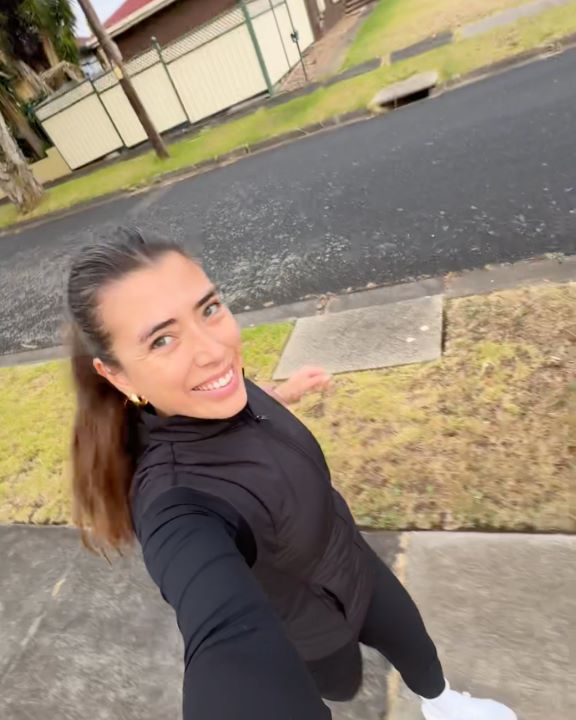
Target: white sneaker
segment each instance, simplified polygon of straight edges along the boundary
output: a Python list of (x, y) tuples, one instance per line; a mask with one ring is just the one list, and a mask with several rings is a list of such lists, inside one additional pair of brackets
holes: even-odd
[(451, 690), (447, 681), (446, 688), (441, 695), (433, 699), (422, 699), (422, 712), (426, 720), (517, 720), (517, 716), (512, 710), (500, 703), (489, 699), (479, 699), (471, 697), (469, 693), (461, 693)]

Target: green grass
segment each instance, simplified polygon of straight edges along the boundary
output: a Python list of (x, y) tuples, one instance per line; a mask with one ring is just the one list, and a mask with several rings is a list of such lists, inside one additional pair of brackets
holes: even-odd
[(255, 382), (263, 382), (270, 381), (280, 355), (291, 333), (293, 327), (291, 323), (280, 323), (244, 329), (242, 333), (244, 362), (245, 374)]
[(441, 362), (345, 375), (338, 379), (333, 395), (323, 399), (311, 398), (303, 404), (302, 417), (318, 438), (328, 457), (335, 483), (348, 500), (359, 523), (369, 528), (474, 529), (576, 532), (576, 322), (574, 314), (576, 286), (554, 288), (544, 286), (452, 301), (446, 307), (446, 348)]
[(527, 0), (439, 0), (381, 0), (361, 27), (345, 58), (344, 69), (360, 64), (374, 57), (383, 57), (396, 50), (404, 48), (448, 29), (456, 29), (463, 24), (472, 22), (507, 8), (523, 4)]
[[(565, 36), (576, 32), (576, 0), (567, 5), (554, 8), (531, 18), (525, 18), (512, 26), (444, 47), (390, 66), (385, 66), (364, 75), (344, 81), (272, 108), (262, 108), (252, 114), (220, 126), (203, 131), (170, 146), (171, 157), (166, 161), (159, 161), (152, 152), (96, 171), (88, 175), (61, 184), (47, 191), (41, 204), (25, 217), (32, 220), (54, 211), (67, 209), (77, 204), (119, 190), (127, 190), (145, 186), (169, 172), (186, 168), (236, 149), (367, 106), (374, 94), (384, 86), (422, 71), (436, 69), (443, 82), (535, 47), (544, 47)], [(0, 227), (5, 227), (25, 218), (10, 205), (0, 206)]]
[(448, 81), (480, 68), (484, 67), (534, 48), (545, 48), (562, 38), (576, 32), (576, 1), (566, 5), (557, 7), (533, 17), (523, 19), (512, 25), (466, 40), (462, 40), (396, 64), (380, 69), (384, 76), (391, 81), (407, 77), (417, 72), (434, 69), (438, 71), (441, 81)]
[[(360, 524), (373, 528), (468, 528), (576, 532), (576, 319), (576, 284), (558, 287), (542, 286), (450, 301), (446, 307), (446, 348), (441, 362), (337, 376), (331, 393), (307, 397), (296, 411), (319, 439), (329, 459), (335, 484), (348, 500)], [(70, 520), (66, 468), (73, 404), (65, 361), (0, 371), (0, 522), (62, 523)], [(243, 330), (246, 374), (257, 381), (268, 381), (293, 327), (288, 323)]]
[(49, 522), (60, 523), (69, 520), (67, 486), (64, 480), (73, 407), (73, 401), (64, 364), (55, 362), (44, 365), (4, 369), (0, 371), (0, 463), (0, 522)]
[[(67, 523), (70, 519), (69, 494), (67, 471), (67, 462), (74, 403), (66, 360), (44, 364), (0, 369), (0, 503), (0, 522)], [(291, 331), (291, 324), (284, 323), (243, 330), (243, 340), (245, 367), (248, 375), (258, 381), (270, 380), (275, 365)]]

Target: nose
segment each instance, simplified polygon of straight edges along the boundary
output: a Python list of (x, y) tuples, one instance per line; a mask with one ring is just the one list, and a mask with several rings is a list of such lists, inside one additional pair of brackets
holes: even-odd
[(199, 367), (215, 366), (220, 365), (226, 360), (227, 352), (227, 347), (209, 334), (201, 331), (193, 333), (191, 340), (193, 347), (193, 353), (192, 355), (194, 363)]

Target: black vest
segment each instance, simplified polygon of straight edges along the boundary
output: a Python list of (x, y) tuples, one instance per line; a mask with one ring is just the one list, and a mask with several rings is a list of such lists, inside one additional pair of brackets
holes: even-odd
[(327, 656), (358, 637), (372, 591), (372, 558), (345, 502), (332, 486), (324, 455), (314, 437), (296, 417), (254, 384), (247, 381), (248, 405), (240, 414), (228, 420), (199, 420), (177, 416), (166, 419), (142, 411), (141, 450), (132, 487), (132, 503), (135, 525), (152, 501), (167, 488), (177, 486), (189, 487), (232, 508), (245, 520), (252, 532), (258, 550), (252, 569), (283, 623), (288, 636), (304, 660), (313, 660)]

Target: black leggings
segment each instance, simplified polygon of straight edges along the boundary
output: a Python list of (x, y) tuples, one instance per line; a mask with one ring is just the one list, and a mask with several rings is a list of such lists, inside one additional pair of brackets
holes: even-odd
[[(412, 598), (388, 567), (373, 553), (376, 568), (374, 589), (365, 620), (360, 633), (359, 642), (377, 650), (397, 669), (408, 687), (418, 695), (428, 698), (435, 698), (444, 690), (445, 682), (442, 669), (435, 646), (427, 632), (420, 614)], [(353, 642), (328, 657), (306, 663), (322, 697), (328, 700), (345, 701), (354, 697), (362, 684), (362, 660), (358, 642)]]

